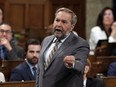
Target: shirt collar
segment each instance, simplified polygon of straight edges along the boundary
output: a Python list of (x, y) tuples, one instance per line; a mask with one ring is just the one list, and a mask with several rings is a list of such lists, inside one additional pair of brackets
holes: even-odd
[(86, 78), (83, 82), (84, 87), (86, 87), (86, 84), (87, 80)]
[(27, 64), (28, 64), (30, 68), (33, 68), (35, 66), (37, 69), (37, 64), (33, 66), (33, 65), (30, 64), (27, 60), (26, 58), (25, 60)]
[[(71, 33), (69, 33), (65, 38), (61, 40), (61, 44), (62, 43), (68, 38)], [(53, 41), (53, 43), (57, 40), (56, 36)]]

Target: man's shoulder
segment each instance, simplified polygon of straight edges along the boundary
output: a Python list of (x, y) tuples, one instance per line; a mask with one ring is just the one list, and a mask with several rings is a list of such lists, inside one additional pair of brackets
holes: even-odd
[(86, 40), (83, 38), (79, 36), (76, 36), (74, 39), (75, 42), (76, 40), (76, 43), (83, 45), (84, 44), (89, 45), (87, 41), (88, 40)]
[(43, 43), (48, 43), (51, 39), (52, 41), (55, 36), (54, 35), (50, 35), (50, 36), (45, 37), (42, 42)]
[(53, 35), (52, 35), (45, 37), (44, 40), (54, 38), (56, 36)]
[(26, 65), (27, 66), (26, 62), (22, 62), (21, 64), (17, 65), (14, 69), (14, 70), (18, 70), (23, 71), (21, 70), (25, 69)]

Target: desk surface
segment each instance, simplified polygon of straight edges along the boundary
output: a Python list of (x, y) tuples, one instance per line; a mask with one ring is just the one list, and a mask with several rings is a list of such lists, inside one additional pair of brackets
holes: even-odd
[(116, 59), (116, 56), (98, 56), (95, 58), (103, 58), (110, 59), (108, 58), (115, 59)]
[(106, 87), (116, 87), (116, 76), (110, 76), (108, 77), (103, 77), (104, 81), (105, 81)]
[(18, 82), (10, 82), (0, 83), (0, 87), (35, 87), (35, 81), (28, 81), (20, 82), (16, 81)]

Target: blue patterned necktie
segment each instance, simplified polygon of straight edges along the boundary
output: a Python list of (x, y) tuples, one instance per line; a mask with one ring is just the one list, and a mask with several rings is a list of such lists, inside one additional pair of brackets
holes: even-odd
[(32, 68), (33, 72), (34, 78), (36, 78), (37, 72), (37, 68), (35, 66)]
[(6, 60), (6, 48), (4, 46), (0, 46), (0, 55), (3, 60)]

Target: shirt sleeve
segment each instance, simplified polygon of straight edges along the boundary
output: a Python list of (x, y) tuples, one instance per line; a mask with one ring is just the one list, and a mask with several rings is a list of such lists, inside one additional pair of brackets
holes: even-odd
[(116, 42), (116, 38), (112, 37), (113, 36), (109, 36), (109, 43)]

